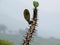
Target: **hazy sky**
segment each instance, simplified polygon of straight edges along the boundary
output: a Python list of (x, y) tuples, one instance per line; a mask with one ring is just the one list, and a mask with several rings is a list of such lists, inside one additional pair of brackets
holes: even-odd
[[(38, 8), (38, 17), (39, 21), (38, 19), (38, 25), (37, 29), (38, 31), (38, 35), (44, 37), (51, 37), (60, 38), (60, 34), (59, 36), (60, 32), (60, 0), (36, 0), (39, 1), (40, 5)], [(32, 4), (33, 0), (0, 0), (0, 21), (1, 19), (0, 24), (6, 24), (7, 25), (9, 29), (14, 30), (18, 30), (20, 27), (20, 29), (24, 29), (28, 27), (28, 24), (25, 20), (23, 16), (23, 10), (26, 8), (28, 8), (31, 14), (31, 18), (33, 14), (33, 5)]]

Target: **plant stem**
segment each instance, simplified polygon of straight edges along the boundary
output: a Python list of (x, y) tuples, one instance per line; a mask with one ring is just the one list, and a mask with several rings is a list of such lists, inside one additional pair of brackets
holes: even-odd
[(28, 31), (23, 43), (23, 45), (31, 45), (29, 44), (32, 38), (33, 34), (35, 31), (35, 30), (37, 23), (37, 8), (34, 8), (33, 13), (33, 20), (32, 18), (33, 23), (31, 23), (30, 29)]

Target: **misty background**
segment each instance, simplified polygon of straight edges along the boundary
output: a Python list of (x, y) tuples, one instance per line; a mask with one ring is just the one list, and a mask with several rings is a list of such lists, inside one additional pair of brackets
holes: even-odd
[[(29, 25), (28, 24), (25, 20), (23, 14), (23, 12), (25, 8), (29, 9), (31, 16), (32, 19), (33, 12), (33, 8), (34, 8), (32, 4), (34, 2), (31, 0), (0, 0), (0, 32), (4, 32), (6, 31), (7, 33), (11, 32), (9, 33), (13, 32), (11, 33), (16, 34), (14, 33), (18, 34), (19, 30), (21, 32), (22, 30), (22, 34), (27, 31), (25, 30), (27, 29)], [(38, 37), (51, 38), (49, 37), (60, 38), (60, 34), (59, 36), (60, 32), (60, 0), (37, 0), (40, 4), (40, 6), (38, 8), (38, 20), (37, 33)], [(4, 31), (2, 31), (2, 30), (3, 30)]]

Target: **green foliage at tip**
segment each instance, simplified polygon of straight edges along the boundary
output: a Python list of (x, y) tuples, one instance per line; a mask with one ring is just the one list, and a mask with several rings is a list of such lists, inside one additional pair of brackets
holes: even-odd
[(38, 7), (39, 5), (40, 4), (36, 1), (33, 1), (33, 3), (34, 7)]
[(29, 24), (30, 20), (30, 13), (28, 9), (25, 9), (24, 12), (24, 17), (25, 19)]
[(12, 42), (0, 39), (0, 45), (13, 45), (13, 43)]

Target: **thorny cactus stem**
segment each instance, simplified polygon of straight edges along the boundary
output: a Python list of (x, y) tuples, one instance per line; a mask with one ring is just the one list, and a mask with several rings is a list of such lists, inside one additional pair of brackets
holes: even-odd
[(32, 18), (33, 23), (31, 23), (30, 29), (28, 31), (23, 43), (23, 45), (30, 45), (29, 42), (30, 42), (34, 32), (35, 32), (35, 28), (37, 23), (37, 8), (34, 8), (33, 13), (33, 20)]

